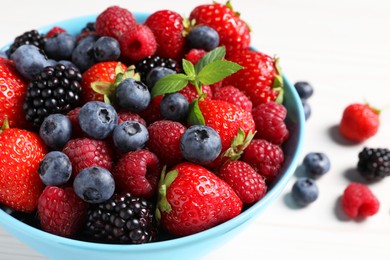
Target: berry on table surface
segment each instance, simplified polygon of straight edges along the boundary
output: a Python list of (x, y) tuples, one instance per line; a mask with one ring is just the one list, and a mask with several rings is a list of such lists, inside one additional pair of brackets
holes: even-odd
[(307, 100), (303, 100), (303, 98), (301, 101), (303, 108), (305, 119), (306, 120), (308, 120), (310, 117), (312, 113), (312, 110), (310, 105), (308, 101)]
[(124, 153), (141, 149), (144, 147), (149, 138), (148, 130), (144, 125), (139, 123), (135, 121), (126, 121), (116, 126), (113, 132), (112, 136), (115, 147), (121, 152)]
[(154, 207), (152, 203), (145, 199), (127, 193), (123, 195), (116, 194), (109, 200), (89, 209), (85, 229), (86, 236), (93, 241), (106, 243), (125, 244), (141, 244), (156, 241), (158, 237), (158, 225), (154, 216)]
[(358, 162), (357, 167), (358, 171), (365, 179), (370, 180), (380, 180), (390, 175), (390, 150), (386, 148), (373, 148), (365, 147), (358, 153)]
[(325, 153), (319, 152), (309, 152), (304, 158), (302, 163), (305, 168), (305, 170), (308, 174), (309, 176), (313, 178), (317, 178), (322, 176), (330, 170), (331, 164), (329, 158)]
[(299, 177), (296, 181), (293, 186), (291, 192), (291, 194), (295, 201), (301, 206), (306, 206), (312, 203), (318, 199), (319, 193), (318, 187), (316, 183), (313, 179), (304, 177)]
[(71, 122), (67, 116), (62, 114), (51, 114), (45, 118), (42, 123), (39, 130), (39, 134), (40, 136), (47, 146), (53, 149), (62, 149), (65, 144), (69, 141), (72, 136), (72, 126)]
[(380, 203), (376, 196), (372, 192), (369, 187), (364, 184), (356, 183), (352, 182), (345, 189), (341, 198), (341, 204), (342, 208), (348, 217), (354, 218), (369, 217), (375, 215), (379, 211)]
[(301, 99), (306, 100), (310, 98), (313, 95), (314, 91), (313, 87), (309, 82), (305, 81), (299, 81), (295, 83), (294, 86), (298, 94)]
[(73, 182), (73, 188), (78, 197), (87, 202), (92, 204), (101, 203), (111, 198), (115, 191), (115, 182), (111, 172), (104, 168), (96, 166), (94, 166), (84, 169), (78, 173)]
[(41, 179), (44, 184), (48, 186), (53, 186), (62, 185), (66, 183), (70, 178), (72, 174), (72, 165), (69, 157), (65, 154), (59, 151), (51, 151), (45, 155), (42, 161), (40, 162), (38, 172)]
[(344, 109), (341, 120), (339, 126), (339, 130), (342, 136), (346, 139), (353, 142), (362, 142), (374, 136), (378, 131), (380, 123), (379, 117), (380, 111), (366, 104), (354, 103), (349, 105)]

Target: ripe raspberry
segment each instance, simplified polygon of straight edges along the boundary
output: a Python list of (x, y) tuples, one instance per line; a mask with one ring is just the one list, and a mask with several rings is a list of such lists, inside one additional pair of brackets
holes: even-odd
[[(184, 88), (179, 91), (178, 92), (186, 97), (189, 103), (191, 103), (194, 99), (198, 97), (198, 94), (195, 87), (189, 83), (188, 84), (185, 88)], [(202, 85), (202, 92), (206, 94), (205, 100), (206, 99), (213, 99), (213, 94), (211, 90), (210, 86), (206, 85)]]
[(156, 121), (164, 119), (160, 111), (160, 104), (163, 97), (163, 95), (159, 95), (161, 96), (157, 96), (152, 99), (148, 107), (144, 110), (139, 112), (139, 114), (146, 122), (149, 125)]
[(85, 136), (85, 135), (81, 128), (79, 124), (78, 117), (78, 113), (81, 107), (76, 107), (67, 113), (67, 117), (68, 117), (71, 123), (72, 127), (72, 136), (73, 138), (77, 138)]
[(159, 177), (160, 177), (161, 169), (159, 161), (155, 154), (147, 150), (138, 150), (133, 152), (129, 152), (122, 156), (112, 169), (112, 172), (118, 189), (122, 192), (128, 192), (135, 196), (145, 198), (151, 198), (156, 193)]
[(350, 183), (344, 191), (341, 200), (342, 208), (347, 215), (351, 218), (368, 217), (376, 214), (379, 210), (380, 203), (376, 197), (372, 192), (366, 185), (358, 183)]
[(191, 62), (191, 63), (195, 65), (207, 52), (205, 50), (201, 49), (192, 49), (185, 55), (185, 59)]
[(252, 103), (248, 97), (242, 92), (238, 89), (233, 86), (227, 86), (223, 87), (218, 90), (213, 95), (213, 99), (219, 100), (223, 100), (236, 105), (249, 112), (253, 111), (252, 110)]
[(242, 161), (229, 161), (222, 165), (218, 172), (218, 176), (232, 187), (243, 203), (248, 204), (254, 203), (258, 201), (265, 195), (267, 190), (267, 186), (265, 182), (263, 177), (259, 174), (248, 164)]
[(79, 198), (75, 193), (71, 187), (62, 188), (54, 186), (47, 186), (39, 197), (37, 211), (42, 229), (50, 233), (65, 237), (73, 237), (85, 223), (88, 206), (88, 204)]
[(48, 39), (56, 35), (61, 33), (66, 32), (66, 30), (60, 27), (53, 27), (53, 28), (49, 30), (46, 34), (46, 38)]
[(138, 24), (131, 28), (130, 28), (118, 38), (121, 48), (121, 54), (125, 57), (133, 61), (139, 61), (145, 58), (154, 54), (157, 48), (157, 44), (153, 33), (150, 28), (143, 24)]
[(180, 140), (186, 129), (181, 123), (167, 120), (161, 120), (153, 123), (148, 127), (149, 139), (146, 145), (150, 151), (154, 152), (163, 164), (167, 164), (172, 166), (180, 162), (184, 158), (180, 150)]
[(370, 180), (380, 180), (390, 175), (390, 150), (385, 148), (369, 148), (365, 147), (358, 155), (359, 160), (357, 166), (359, 172), (365, 179)]
[(279, 146), (262, 139), (253, 139), (252, 141), (244, 151), (243, 155), (241, 159), (245, 162), (252, 166), (256, 171), (264, 177), (267, 184), (270, 184), (276, 177), (279, 172), (282, 165), (284, 161), (284, 157), (283, 150)]
[(257, 132), (255, 137), (259, 139), (264, 139), (268, 141), (277, 145), (283, 144), (287, 139), (289, 135), (289, 132), (284, 121), (287, 114), (286, 108), (281, 104), (271, 101), (264, 103), (257, 106), (252, 110), (252, 115), (255, 122)]
[(145, 126), (147, 126), (145, 120), (139, 115), (135, 113), (127, 111), (118, 113), (118, 125), (123, 122), (128, 121), (135, 121)]
[(96, 19), (95, 26), (96, 33), (100, 36), (109, 36), (118, 39), (130, 28), (134, 27), (136, 23), (136, 20), (132, 13), (128, 10), (117, 6), (110, 6), (105, 10), (101, 13), (100, 13)]
[(350, 141), (357, 142), (362, 142), (376, 134), (378, 130), (380, 122), (379, 121), (379, 117), (380, 111), (369, 106), (370, 105), (364, 104), (355, 103), (346, 107), (343, 113), (341, 121), (339, 127), (340, 132), (343, 137)]
[(64, 153), (68, 156), (72, 164), (72, 179), (82, 170), (89, 167), (94, 166), (99, 166), (108, 170), (110, 170), (112, 166), (113, 162), (112, 157), (112, 151), (108, 143), (102, 140), (97, 140), (84, 137), (86, 138), (78, 138), (69, 140), (67, 144), (64, 147), (62, 151)]

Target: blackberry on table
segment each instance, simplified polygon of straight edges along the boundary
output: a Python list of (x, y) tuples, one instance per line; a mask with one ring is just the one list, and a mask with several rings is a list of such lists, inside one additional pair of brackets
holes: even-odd
[(379, 180), (384, 178), (390, 175), (390, 150), (385, 148), (370, 148), (366, 147), (358, 154), (359, 160), (357, 166), (359, 172), (365, 179), (370, 180)]
[(128, 193), (121, 195), (115, 195), (106, 202), (99, 204), (95, 207), (90, 209), (88, 213), (88, 217), (86, 225), (86, 236), (91, 239), (97, 242), (121, 244), (139, 244), (156, 241), (157, 237), (157, 223), (154, 216), (154, 207), (152, 203), (144, 199), (137, 197), (135, 197)]
[(30, 30), (16, 37), (11, 45), (7, 51), (7, 55), (9, 56), (19, 47), (26, 44), (33, 45), (37, 47), (42, 50), (44, 50), (44, 46), (47, 39), (44, 34), (40, 34), (37, 30)]
[(173, 70), (177, 72), (179, 71), (179, 65), (175, 60), (168, 58), (163, 58), (159, 56), (155, 55), (151, 56), (149, 56), (146, 58), (140, 61), (136, 64), (136, 70), (141, 76), (141, 81), (145, 83), (146, 83), (146, 77), (150, 71), (154, 68), (159, 67), (164, 67)]
[(65, 114), (79, 105), (80, 95), (82, 89), (80, 84), (82, 77), (81, 73), (72, 68), (68, 68), (60, 63), (55, 66), (49, 66), (44, 68), (42, 72), (33, 78), (30, 82), (27, 90), (23, 108), (26, 115), (26, 119), (32, 122), (35, 127), (39, 127), (43, 121), (48, 115), (57, 113), (61, 114)]

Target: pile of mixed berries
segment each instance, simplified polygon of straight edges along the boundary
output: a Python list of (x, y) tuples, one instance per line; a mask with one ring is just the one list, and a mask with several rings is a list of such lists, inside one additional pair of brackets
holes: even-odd
[(172, 10), (160, 10), (149, 15), (144, 22), (138, 22), (129, 10), (118, 6), (110, 6), (89, 23), (76, 35), (69, 34), (64, 28), (55, 27), (43, 34), (33, 30), (20, 35), (2, 55), (0, 62), (1, 93), (0, 98), (0, 159), (0, 205), (12, 214), (35, 219), (37, 227), (60, 236), (107, 243), (143, 243), (161, 240), (168, 234), (174, 237), (190, 235), (210, 228), (233, 218), (264, 197), (268, 188), (276, 178), (284, 162), (283, 145), (290, 135), (285, 122), (287, 112), (283, 104), (283, 82), (277, 59), (250, 48), (250, 29), (229, 4), (213, 3), (197, 6), (186, 19)]

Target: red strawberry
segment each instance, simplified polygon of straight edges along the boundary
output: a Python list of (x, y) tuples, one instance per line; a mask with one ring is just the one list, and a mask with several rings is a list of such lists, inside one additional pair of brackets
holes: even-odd
[(60, 27), (55, 26), (46, 33), (46, 38), (50, 38), (58, 34), (66, 32), (66, 30)]
[(260, 139), (264, 139), (272, 143), (279, 145), (283, 144), (287, 139), (289, 135), (289, 132), (284, 121), (287, 114), (286, 108), (281, 104), (271, 101), (264, 103), (257, 106), (253, 109), (252, 114), (256, 127), (256, 133), (255, 138)]
[(92, 87), (93, 83), (97, 84), (103, 88), (110, 88), (115, 81), (117, 74), (118, 64), (122, 70), (126, 72), (127, 68), (124, 64), (116, 61), (109, 61), (107, 62), (100, 62), (95, 64), (88, 69), (83, 73), (81, 85), (82, 87), (82, 98), (84, 102), (93, 101), (104, 101), (104, 95), (96, 92)]
[(183, 17), (179, 14), (173, 11), (169, 10), (160, 10), (153, 13), (146, 19), (145, 23), (152, 31), (155, 37), (157, 44), (157, 48), (156, 55), (165, 58), (170, 58), (180, 62), (184, 55), (185, 38), (184, 33), (185, 29), (183, 23)]
[(193, 234), (207, 229), (222, 223), (240, 214), (242, 209), (242, 202), (230, 186), (207, 169), (198, 165), (190, 163), (182, 163), (173, 168), (170, 172), (162, 174), (160, 182), (158, 207), (157, 211), (157, 215), (163, 227), (176, 236), (184, 236)]
[(183, 157), (180, 148), (180, 140), (186, 129), (181, 123), (167, 120), (159, 120), (149, 125), (148, 129), (149, 135), (149, 139), (147, 145), (146, 145), (150, 151), (154, 152), (163, 164), (167, 164), (172, 166), (182, 161)]
[(12, 127), (25, 128), (28, 124), (25, 118), (25, 114), (23, 108), (24, 99), (26, 92), (27, 88), (27, 84), (23, 78), (17, 71), (12, 61), (11, 60), (0, 58), (0, 83), (1, 81), (0, 90), (0, 126), (2, 125), (6, 117), (8, 118), (9, 126)]
[(212, 28), (218, 32), (220, 39), (220, 45), (226, 46), (226, 50), (228, 55), (231, 53), (240, 52), (246, 49), (250, 46), (250, 30), (247, 24), (240, 18), (238, 13), (234, 11), (232, 7), (228, 1), (227, 5), (218, 3), (207, 4), (198, 6), (191, 11), (189, 18), (191, 22), (194, 18), (197, 25), (206, 25)]
[[(203, 100), (199, 102), (199, 107), (205, 121), (205, 125), (212, 127), (220, 136), (222, 143), (222, 150), (221, 155), (224, 156), (218, 158), (208, 166), (213, 167), (219, 166), (223, 161), (229, 157), (235, 157), (240, 155), (243, 149), (245, 149), (245, 144), (248, 140), (247, 137), (252, 138), (250, 137), (255, 131), (255, 125), (251, 113), (245, 111), (239, 107), (225, 101), (217, 100)], [(232, 148), (228, 155), (225, 154), (229, 148)], [(239, 132), (239, 128), (244, 131), (241, 133)], [(240, 136), (240, 139), (235, 137)], [(236, 142), (232, 142), (236, 139)]]
[(147, 150), (138, 150), (133, 152), (129, 152), (122, 156), (113, 168), (112, 172), (119, 190), (124, 192), (128, 192), (135, 196), (145, 198), (151, 198), (156, 193), (158, 181), (161, 173), (161, 169), (159, 161), (155, 154)]
[(148, 26), (142, 24), (138, 24), (128, 30), (119, 37), (119, 41), (121, 49), (121, 54), (128, 59), (135, 61), (139, 61), (145, 58), (154, 54), (157, 48), (157, 44), (153, 33)]
[(39, 197), (38, 204), (38, 215), (42, 229), (50, 233), (65, 237), (71, 237), (77, 233), (84, 224), (87, 214), (88, 204), (78, 197), (73, 190), (73, 188), (69, 187), (62, 188), (54, 186), (47, 186)]
[(29, 131), (15, 128), (6, 128), (0, 132), (0, 156), (1, 160), (0, 171), (0, 204), (10, 207), (18, 211), (27, 212), (31, 212), (35, 210), (38, 202), (38, 199), (44, 187), (44, 185), (39, 176), (38, 172), (39, 164), (47, 152), (47, 149), (44, 143), (37, 134)]
[(248, 97), (242, 92), (238, 89), (233, 86), (225, 86), (216, 91), (213, 95), (213, 99), (219, 100), (223, 100), (236, 105), (240, 107), (244, 110), (250, 112), (252, 112), (252, 103)]
[[(186, 87), (185, 87), (179, 91), (178, 92), (186, 97), (189, 103), (190, 103), (196, 98), (199, 96), (197, 91), (194, 85), (191, 85), (189, 82)], [(206, 85), (202, 85), (202, 93), (206, 94), (205, 100), (206, 99), (211, 99), (213, 98), (213, 94), (211, 90), (210, 86)]]
[(339, 129), (342, 136), (346, 139), (353, 142), (362, 142), (373, 136), (377, 133), (380, 124), (379, 117), (380, 111), (372, 107), (367, 104), (354, 103), (346, 107), (344, 110), (341, 121), (339, 125)]
[(242, 161), (235, 160), (237, 161), (229, 161), (222, 165), (218, 172), (218, 176), (233, 188), (236, 193), (245, 204), (250, 204), (254, 203), (258, 201), (265, 195), (267, 190), (267, 186), (265, 182), (263, 177), (259, 174), (248, 164)]
[(185, 55), (185, 59), (191, 62), (191, 63), (195, 65), (207, 52), (205, 50), (201, 49), (192, 49)]
[(252, 141), (245, 150), (241, 158), (245, 162), (252, 166), (256, 171), (264, 177), (267, 184), (269, 184), (275, 179), (279, 172), (284, 161), (284, 156), (283, 151), (280, 147), (265, 140), (261, 139), (253, 139)]
[(252, 50), (245, 50), (247, 51), (233, 53), (228, 58), (229, 61), (235, 62), (243, 66), (243, 69), (224, 79), (223, 84), (225, 85), (232, 85), (244, 92), (251, 100), (254, 106), (270, 101), (275, 101), (278, 97), (282, 97), (282, 80), (280, 72), (275, 59), (263, 53)]
[(104, 168), (110, 170), (113, 164), (113, 153), (109, 145), (106, 141), (93, 139), (84, 137), (85, 138), (78, 138), (69, 140), (62, 150), (69, 158), (72, 164), (72, 175), (73, 179), (81, 170), (93, 166), (99, 166)]
[(130, 28), (134, 27), (136, 24), (136, 20), (133, 14), (128, 10), (124, 8), (117, 6), (110, 6), (105, 10), (101, 13), (100, 13), (96, 19), (95, 26), (96, 33), (100, 36), (109, 36), (118, 39)]

